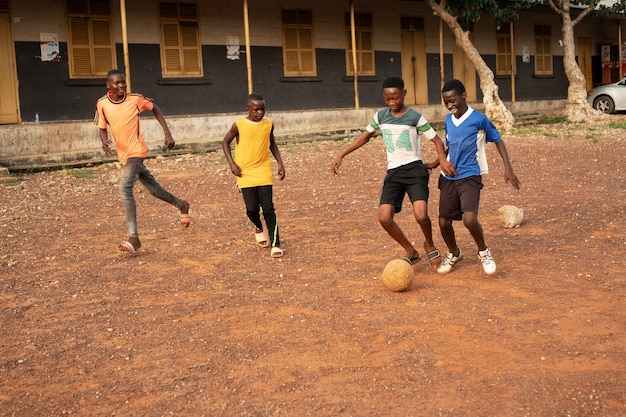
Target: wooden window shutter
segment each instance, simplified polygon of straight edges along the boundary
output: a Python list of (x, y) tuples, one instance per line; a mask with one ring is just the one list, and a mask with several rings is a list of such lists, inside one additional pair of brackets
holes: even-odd
[[(359, 75), (375, 75), (375, 54), (373, 40), (372, 17), (368, 14), (355, 14), (355, 32), (357, 67)], [(350, 18), (350, 14), (345, 14), (346, 32), (346, 63), (347, 75), (355, 75), (352, 53), (352, 48)]]
[(160, 3), (160, 23), (162, 40), (161, 44), (162, 72), (164, 77), (181, 76), (203, 76), (202, 66), (201, 45), (199, 35), (199, 28), (197, 20), (197, 5), (190, 3), (173, 3)]
[(89, 38), (89, 24), (88, 19), (82, 18), (70, 18), (71, 44), (71, 48), (70, 50), (72, 58), (70, 62), (72, 76), (87, 76), (91, 75), (91, 58)]
[(316, 62), (312, 14), (310, 10), (283, 10), (282, 14), (283, 34), (283, 63), (285, 76), (314, 76), (317, 74), (316, 69)]
[(68, 16), (68, 52), (71, 78), (89, 78), (106, 76), (108, 71), (116, 67), (115, 48), (112, 32), (112, 24), (110, 16), (110, 0), (68, 0), (66, 4)]
[(114, 55), (110, 21), (106, 20), (102, 20), (92, 19), (91, 24), (92, 24), (93, 42), (94, 66), (95, 73), (105, 75), (110, 70), (116, 67), (115, 63), (112, 59)]

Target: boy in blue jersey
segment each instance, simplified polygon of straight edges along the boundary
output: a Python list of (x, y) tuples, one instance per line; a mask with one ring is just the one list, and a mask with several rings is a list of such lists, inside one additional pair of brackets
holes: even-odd
[(513, 171), (505, 144), (496, 128), (487, 116), (472, 109), (466, 102), (466, 92), (463, 83), (454, 79), (445, 83), (442, 89), (443, 103), (450, 112), (445, 119), (446, 140), (448, 159), (453, 165), (451, 171), (445, 169), (439, 179), (440, 199), (439, 224), (442, 235), (449, 251), (438, 267), (437, 272), (444, 274), (450, 272), (463, 257), (455, 238), (453, 220), (461, 220), (477, 244), (479, 259), (486, 274), (493, 274), (496, 270), (496, 264), (485, 241), (482, 227), (477, 218), (481, 190), (483, 186), (481, 175), (488, 172), (484, 146), (486, 142), (493, 142), (504, 163), (504, 179), (518, 191), (521, 184)]
[[(433, 167), (440, 165), (444, 171), (450, 174), (453, 166), (446, 158), (443, 142), (425, 118), (419, 113), (404, 104), (406, 93), (403, 80), (397, 77), (390, 77), (383, 82), (383, 97), (387, 107), (376, 112), (363, 134), (345, 149), (333, 162), (331, 167), (332, 173), (336, 175), (344, 157), (364, 145), (380, 130), (382, 134), (387, 153), (388, 169), (381, 194), (379, 209), (379, 221), (388, 234), (402, 246), (405, 251), (405, 256), (401, 258), (413, 266), (420, 258), (418, 252), (394, 220), (394, 214), (400, 212), (405, 194), (408, 194), (412, 204), (414, 216), (421, 229), (425, 239), (424, 246), (427, 259), (436, 268), (441, 260), (441, 254), (434, 244), (432, 236), (432, 225), (427, 211), (429, 170)], [(439, 161), (427, 164), (423, 164), (420, 146), (420, 134), (435, 143)]]

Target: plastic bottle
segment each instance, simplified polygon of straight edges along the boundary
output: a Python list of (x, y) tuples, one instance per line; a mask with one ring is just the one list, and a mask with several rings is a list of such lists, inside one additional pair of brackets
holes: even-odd
[(38, 112), (35, 115), (35, 124), (38, 125), (40, 124), (40, 120)]

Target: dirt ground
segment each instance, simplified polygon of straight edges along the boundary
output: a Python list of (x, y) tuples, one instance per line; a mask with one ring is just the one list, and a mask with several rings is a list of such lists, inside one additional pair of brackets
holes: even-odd
[[(117, 186), (121, 171), (115, 164), (18, 175), (13, 182), (3, 185), (0, 212), (0, 416), (401, 416), (626, 416), (626, 222), (625, 129), (573, 123), (522, 125), (506, 143), (523, 188), (519, 193), (503, 182), (501, 162), (493, 145), (488, 147), (491, 173), (484, 178), (480, 218), (499, 270), (494, 276), (485, 276), (475, 254), (475, 245), (461, 224), (456, 224), (457, 236), (467, 258), (450, 275), (438, 275), (424, 260), (416, 265), (413, 287), (399, 294), (386, 290), (379, 277), (386, 262), (404, 254), (377, 222), (378, 197), (385, 170), (384, 150), (379, 137), (344, 160), (339, 177), (333, 178), (328, 170), (333, 157), (352, 140), (281, 144), (287, 177), (273, 188), (286, 256), (272, 260), (267, 249), (259, 249), (246, 222), (243, 202), (221, 152), (148, 159), (147, 165), (162, 185), (191, 202), (192, 226), (184, 230), (178, 223), (178, 211), (136, 187), (142, 249), (136, 257), (118, 253), (115, 247), (125, 239), (125, 221)], [(506, 203), (524, 208), (525, 220), (520, 228), (502, 228), (497, 209)], [(421, 252), (422, 237), (406, 203), (397, 220)], [(437, 225), (438, 191), (433, 173), (429, 208), (438, 247), (446, 252)], [(434, 146), (424, 142), (425, 160), (434, 158)], [(620, 114), (610, 121), (626, 121)]]

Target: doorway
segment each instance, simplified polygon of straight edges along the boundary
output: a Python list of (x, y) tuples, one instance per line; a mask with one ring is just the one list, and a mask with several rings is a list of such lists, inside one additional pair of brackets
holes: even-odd
[[(453, 77), (463, 82), (466, 89), (467, 99), (468, 102), (476, 102), (477, 98), (476, 91), (476, 71), (472, 62), (470, 61), (462, 47), (458, 46), (455, 41), (455, 45), (453, 51)], [(470, 39), (473, 43), (473, 37), (470, 32)]]
[(12, 124), (20, 122), (16, 70), (15, 61), (14, 44), (11, 27), (11, 22), (8, 13), (0, 13), (0, 124)]
[(421, 104), (428, 104), (428, 98), (427, 69), (425, 45), (424, 23), (422, 18), (402, 18), (401, 45), (401, 61), (402, 75), (407, 93), (405, 100), (406, 105)]

